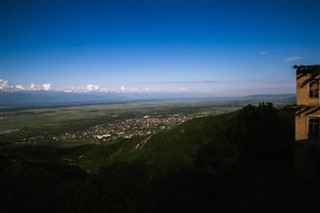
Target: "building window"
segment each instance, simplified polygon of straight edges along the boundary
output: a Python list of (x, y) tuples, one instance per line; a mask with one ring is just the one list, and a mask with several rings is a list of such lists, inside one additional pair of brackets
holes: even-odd
[(319, 79), (315, 79), (315, 80), (310, 81), (309, 86), (309, 97), (312, 98), (319, 98), (319, 86), (320, 88), (319, 83), (320, 83)]
[(309, 131), (308, 133), (309, 137), (319, 137), (320, 125), (320, 118), (309, 118)]

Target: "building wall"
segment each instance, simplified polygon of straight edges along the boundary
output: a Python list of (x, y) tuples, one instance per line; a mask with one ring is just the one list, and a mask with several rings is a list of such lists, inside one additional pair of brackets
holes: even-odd
[[(314, 117), (319, 117), (320, 119), (320, 98), (310, 98), (309, 95), (309, 83), (308, 83), (310, 78), (313, 77), (319, 78), (320, 77), (320, 73), (317, 69), (313, 72), (307, 73), (304, 71), (299, 71), (299, 69), (298, 68), (297, 73), (296, 89), (297, 101), (297, 110), (295, 119), (296, 125), (296, 129), (295, 134), (296, 142), (302, 141), (309, 140), (308, 133), (308, 119)], [(314, 74), (317, 73), (316, 75)]]
[[(297, 175), (303, 178), (312, 179), (319, 177), (319, 170), (320, 166), (319, 164), (318, 155), (320, 152), (320, 126), (318, 137), (316, 132), (312, 135), (308, 134), (309, 130), (310, 118), (320, 118), (320, 98), (309, 98), (309, 91), (310, 85), (309, 83), (310, 79), (320, 79), (320, 65), (306, 66), (300, 65), (302, 66), (293, 66), (297, 71), (296, 91), (297, 99), (297, 107), (295, 119), (295, 125), (296, 129), (295, 134), (296, 143), (295, 150), (295, 161), (294, 165), (295, 171)], [(317, 124), (316, 124), (315, 123), (312, 127), (314, 131)]]
[(308, 139), (307, 130), (308, 132), (307, 127), (307, 117), (303, 115), (301, 116), (296, 116), (295, 122), (296, 124), (295, 138), (297, 142), (300, 141), (302, 141)]
[(297, 105), (320, 105), (320, 99), (318, 98), (309, 98), (309, 84), (307, 83), (311, 77), (311, 74), (307, 74), (301, 73), (298, 72), (297, 76), (296, 91), (297, 101)]

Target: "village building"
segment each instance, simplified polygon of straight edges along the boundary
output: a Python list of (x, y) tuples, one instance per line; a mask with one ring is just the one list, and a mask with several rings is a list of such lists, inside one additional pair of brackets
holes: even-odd
[(307, 65), (309, 66), (300, 65), (292, 67), (296, 70), (296, 100), (297, 108), (295, 118), (295, 137), (296, 143), (311, 143), (316, 145), (320, 148), (320, 65)]

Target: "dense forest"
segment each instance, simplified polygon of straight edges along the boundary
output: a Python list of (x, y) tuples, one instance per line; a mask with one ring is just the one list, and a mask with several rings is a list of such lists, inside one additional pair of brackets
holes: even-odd
[[(320, 180), (319, 176), (313, 179), (303, 179), (295, 174), (294, 165), (294, 153), (295, 149), (294, 138), (294, 111), (287, 109), (278, 110), (270, 103), (262, 103), (257, 106), (249, 105), (238, 111), (221, 115), (198, 118), (188, 121), (170, 130), (162, 131), (147, 138), (114, 144), (113, 152), (108, 154), (109, 163), (100, 168), (98, 173), (86, 173), (79, 167), (52, 163), (31, 161), (20, 156), (5, 154), (0, 156), (0, 212), (6, 212), (189, 212), (225, 212), (234, 211), (257, 212), (277, 212), (300, 211), (307, 212), (311, 210), (320, 209)], [(320, 155), (315, 150), (310, 150), (311, 161), (316, 163)]]

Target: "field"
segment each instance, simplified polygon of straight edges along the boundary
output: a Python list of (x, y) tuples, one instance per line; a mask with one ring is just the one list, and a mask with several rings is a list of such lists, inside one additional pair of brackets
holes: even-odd
[[(134, 144), (144, 140), (148, 135), (171, 128), (184, 122), (191, 119), (235, 111), (242, 107), (242, 103), (236, 103), (229, 101), (189, 100), (187, 101), (168, 101), (146, 102), (139, 102), (116, 104), (72, 106), (55, 107), (23, 108), (3, 108), (1, 112), (1, 125), (0, 130), (4, 133), (0, 135), (1, 143), (0, 153), (16, 156), (36, 162), (47, 162), (61, 164), (72, 164), (80, 166), (86, 171), (96, 171), (109, 160), (111, 154), (120, 147), (126, 145)], [(102, 137), (107, 134), (111, 136), (107, 138)], [(101, 158), (102, 155), (106, 157)]]
[[(103, 104), (67, 106), (43, 106), (39, 107), (35, 106), (25, 107), (5, 107), (1, 106), (0, 111), (0, 131), (9, 130), (22, 129), (20, 128), (54, 125), (59, 125), (65, 122), (74, 120), (79, 121), (85, 121), (89, 119), (100, 118), (104, 116), (111, 117), (116, 117), (122, 114), (151, 114), (194, 113), (200, 115), (214, 115), (237, 110), (248, 104), (256, 104), (261, 101), (247, 100), (215, 100), (205, 99), (203, 100), (174, 100), (160, 101), (138, 102), (107, 104)], [(287, 104), (294, 103), (290, 100), (283, 99), (277, 100), (268, 100), (281, 107)]]
[(130, 103), (116, 104), (94, 105), (74, 106), (56, 107), (26, 108), (16, 108), (10, 109), (6, 108), (2, 108), (0, 113), (1, 123), (0, 130), (7, 130), (20, 129), (26, 127), (31, 127), (61, 124), (61, 123), (72, 120), (76, 120), (80, 121), (105, 116), (112, 117), (116, 117), (122, 114), (143, 113), (141, 114), (156, 113), (179, 113), (183, 112), (188, 113), (198, 113), (203, 115), (217, 113), (225, 112), (241, 108), (237, 104), (233, 105), (232, 103), (224, 102), (217, 102), (212, 106), (212, 101), (163, 101), (161, 102), (148, 102)]
[[(2, 108), (1, 115), (1, 133), (0, 153), (6, 154), (12, 156), (18, 156), (23, 159), (27, 159), (36, 162), (47, 162), (61, 164), (76, 165), (89, 172), (97, 172), (101, 166), (105, 165), (112, 160), (116, 156), (122, 158), (129, 158), (118, 153), (115, 154), (115, 150), (125, 149), (127, 154), (135, 146), (144, 141), (151, 136), (155, 136), (156, 133), (168, 130), (180, 125), (188, 120), (231, 112), (241, 109), (249, 101), (205, 100), (173, 100), (169, 101), (139, 102), (111, 104), (51, 107), (13, 108)], [(286, 102), (277, 101), (279, 106), (284, 106)]]

